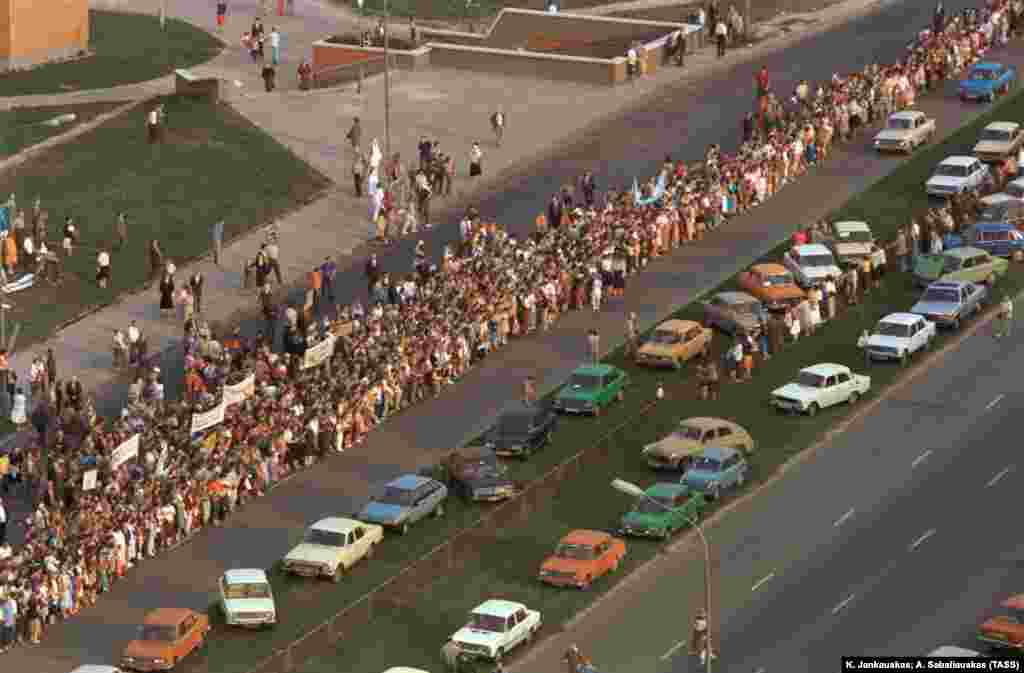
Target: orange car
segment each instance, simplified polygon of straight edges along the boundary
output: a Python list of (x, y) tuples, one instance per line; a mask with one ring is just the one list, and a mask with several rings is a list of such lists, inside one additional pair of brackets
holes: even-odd
[(574, 530), (560, 540), (554, 554), (543, 562), (539, 575), (540, 581), (557, 586), (574, 586), (580, 589), (585, 589), (596, 579), (609, 572), (616, 571), (626, 551), (624, 541), (603, 532), (588, 530)]
[(208, 617), (188, 609), (170, 608), (161, 608), (149, 612), (144, 618), (138, 639), (130, 641), (125, 648), (122, 658), (122, 666), (128, 669), (145, 672), (170, 670), (183, 658), (202, 645), (210, 628)]
[(1024, 649), (1024, 594), (1019, 594), (1004, 600), (1000, 605), (1005, 612), (985, 620), (978, 629), (978, 640), (992, 647), (1014, 649), (1020, 650)]
[(738, 283), (741, 288), (761, 301), (771, 311), (798, 304), (805, 297), (805, 293), (797, 284), (791, 272), (779, 264), (768, 263), (755, 265), (748, 270), (739, 274)]

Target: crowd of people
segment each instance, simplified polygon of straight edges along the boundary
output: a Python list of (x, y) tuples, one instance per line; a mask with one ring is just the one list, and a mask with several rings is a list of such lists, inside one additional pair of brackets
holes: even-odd
[(600, 197), (592, 173), (552, 195), (531, 236), (519, 239), (470, 208), (460, 224), (461, 242), (432, 263), (424, 242), (418, 242), (413, 267), (398, 277), (382, 271), (374, 256), (366, 265), (370, 303), (355, 302), (330, 318), (305, 309), (288, 308), (284, 315), (284, 352), (274, 352), (272, 334), (216, 334), (195, 314), (185, 319), (185, 389), (182, 401), (166, 400), (161, 371), (143, 366), (130, 387), (128, 404), (117, 419), (100, 420), (88, 395), (76, 387), (74, 394), (52, 393), (56, 382), (43, 375), (35, 407), (26, 416), (36, 439), (0, 459), (3, 492), (21, 489), (33, 503), (20, 548), (0, 544), (0, 618), (4, 650), (19, 642), (38, 643), (46, 625), (91, 605), (135, 564), (179, 543), (204, 526), (222, 521), (234, 509), (315, 460), (363, 443), (373, 428), (412, 404), (439, 395), (474, 365), (513, 338), (548, 329), (568, 310), (600, 310), (608, 297), (622, 295), (629, 277), (654, 259), (720, 225), (727, 218), (752, 208), (827, 156), (834, 139), (846, 139), (855, 127), (913, 102), (913, 97), (939, 80), (953, 75), (1016, 27), (1019, 8), (998, 1), (978, 11), (951, 18), (937, 15), (935, 25), (920, 34), (900, 64), (831, 79), (813, 90), (803, 81), (791, 100), (777, 98), (764, 71), (757, 76), (760, 107), (746, 122), (740, 151), (730, 158), (712, 146), (702, 162), (690, 165), (667, 158), (659, 174), (641, 187)]

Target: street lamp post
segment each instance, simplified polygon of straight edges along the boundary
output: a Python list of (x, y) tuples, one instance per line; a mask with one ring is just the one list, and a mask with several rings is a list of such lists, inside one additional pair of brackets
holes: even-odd
[(389, 45), (389, 30), (390, 8), (389, 0), (385, 0), (384, 5), (384, 48), (385, 70), (385, 155), (391, 161), (390, 130), (390, 68)]
[(10, 304), (5, 302), (0, 304), (0, 349), (7, 349), (6, 326), (6, 313), (14, 307)]
[[(705, 668), (707, 673), (712, 673), (712, 605), (711, 582), (711, 565), (710, 546), (700, 522), (696, 518), (683, 514), (696, 532), (701, 540), (704, 552), (704, 565), (705, 611), (707, 615), (706, 648)], [(642, 488), (630, 482), (617, 478), (612, 481), (611, 486), (616, 490), (625, 494), (653, 503), (669, 512), (679, 511), (647, 495)]]

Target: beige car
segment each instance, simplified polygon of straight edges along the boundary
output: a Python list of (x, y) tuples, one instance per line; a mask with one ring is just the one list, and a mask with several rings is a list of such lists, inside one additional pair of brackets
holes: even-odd
[(337, 583), (343, 574), (364, 557), (372, 557), (374, 549), (383, 539), (383, 528), (378, 525), (340, 517), (332, 517), (315, 522), (306, 532), (303, 541), (286, 555), (283, 561), (284, 571), (294, 574), (313, 577), (326, 577)]
[(905, 110), (890, 115), (885, 126), (876, 136), (874, 140), (874, 146), (877, 151), (903, 152), (908, 153), (931, 139), (936, 131), (936, 124), (934, 119), (927, 117), (923, 112), (912, 110)]
[(1010, 158), (1015, 158), (1024, 141), (1024, 130), (1017, 122), (992, 122), (983, 129), (977, 143), (972, 150), (974, 156), (985, 162), (1001, 162)]
[(656, 367), (670, 367), (679, 369), (684, 362), (697, 355), (709, 353), (712, 336), (712, 330), (692, 321), (686, 320), (669, 320), (658, 326), (649, 336), (639, 348), (635, 359), (637, 364)]
[(755, 443), (752, 437), (744, 428), (733, 422), (725, 419), (708, 417), (694, 417), (683, 420), (675, 431), (657, 442), (647, 445), (642, 452), (649, 466), (654, 469), (685, 471), (693, 459), (702, 454), (705, 447), (711, 446), (737, 449), (748, 455), (754, 451)]

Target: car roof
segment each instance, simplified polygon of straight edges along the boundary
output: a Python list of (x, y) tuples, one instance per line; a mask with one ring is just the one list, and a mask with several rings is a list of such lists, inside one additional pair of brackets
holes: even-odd
[(910, 111), (901, 111), (894, 113), (890, 115), (890, 119), (914, 119), (923, 116), (923, 113), (918, 111), (908, 110)]
[(974, 164), (977, 160), (975, 157), (959, 155), (954, 155), (943, 159), (940, 163), (940, 165), (947, 165), (968, 166)]
[(845, 373), (850, 371), (849, 367), (835, 363), (820, 363), (802, 369), (801, 371), (808, 372), (820, 376), (828, 376), (840, 373)]
[(992, 122), (985, 126), (985, 130), (1012, 131), (1020, 127), (1020, 124), (1015, 122), (998, 121)]
[(1008, 194), (1000, 192), (1001, 193), (992, 194), (985, 196), (980, 199), (980, 202), (986, 206), (991, 205), (1008, 202), (1019, 202), (1019, 199)]
[(341, 517), (328, 517), (315, 522), (311, 527), (312, 529), (341, 534), (348, 533), (356, 527), (363, 524), (357, 520)]
[(430, 482), (431, 478), (414, 474), (407, 474), (399, 477), (386, 484), (387, 487), (408, 491), (412, 491)]
[(229, 584), (252, 583), (268, 583), (268, 579), (264, 570), (260, 569), (231, 569), (224, 572), (224, 579)]
[(992, 221), (988, 222), (979, 221), (974, 223), (972, 227), (978, 230), (992, 230), (996, 231), (1011, 230), (1015, 231), (1017, 230), (1015, 226), (1007, 222)]
[(194, 614), (192, 610), (184, 608), (159, 608), (150, 611), (146, 614), (143, 620), (143, 625), (176, 625), (189, 616)]
[(122, 673), (121, 669), (113, 666), (88, 664), (80, 666), (72, 671), (72, 673)]
[(561, 539), (559, 543), (586, 546), (595, 546), (604, 542), (612, 537), (606, 532), (583, 529), (578, 529), (570, 532)]
[(762, 263), (751, 266), (751, 271), (768, 274), (788, 274), (789, 272), (783, 265), (776, 263)]
[(957, 290), (969, 284), (967, 281), (947, 280), (945, 281), (937, 281), (929, 284), (927, 289), (952, 289)]
[(590, 375), (599, 376), (603, 376), (617, 370), (617, 368), (611, 365), (603, 364), (589, 364), (576, 367), (573, 371), (574, 374)]
[(706, 447), (703, 452), (703, 457), (713, 459), (719, 461), (723, 461), (734, 456), (738, 453), (734, 448), (724, 447), (710, 446), (712, 447)]
[(386, 670), (385, 673), (428, 673), (420, 669), (408, 667), (401, 666), (399, 667), (393, 667)]
[(806, 244), (804, 245), (796, 246), (796, 252), (801, 256), (815, 254), (826, 254), (831, 255), (831, 251), (823, 244)]
[(947, 646), (941, 646), (930, 652), (927, 656), (932, 657), (980, 657), (981, 655), (976, 651), (954, 646), (945, 645)]
[(853, 230), (863, 230), (870, 231), (870, 227), (866, 222), (860, 221), (842, 221), (840, 222), (834, 222), (833, 227), (838, 230), (840, 229)]
[(684, 425), (696, 427), (703, 429), (725, 425), (736, 427), (740, 427), (735, 422), (725, 419), (714, 417), (692, 417), (681, 420), (680, 425)]
[(671, 319), (660, 324), (654, 329), (659, 330), (681, 331), (685, 332), (695, 327), (700, 327), (699, 323), (689, 320)]
[(739, 291), (726, 291), (717, 293), (714, 296), (719, 298), (726, 302), (731, 304), (760, 303), (759, 300), (748, 293)]
[(668, 482), (658, 482), (644, 490), (646, 496), (654, 498), (660, 497), (665, 498), (675, 497), (690, 490), (688, 486), (682, 483)]
[(994, 70), (999, 69), (1004, 66), (998, 62), (984, 61), (975, 64), (971, 69), (980, 70)]
[(513, 614), (519, 610), (526, 607), (522, 604), (506, 600), (496, 599), (490, 599), (477, 606), (472, 612), (505, 618)]
[(964, 258), (976, 256), (976, 255), (985, 253), (985, 251), (975, 247), (967, 246), (963, 246), (943, 251), (943, 254), (954, 257)]
[(890, 314), (883, 317), (880, 322), (886, 322), (907, 325), (912, 325), (922, 320), (922, 316), (916, 314), (899, 312)]

